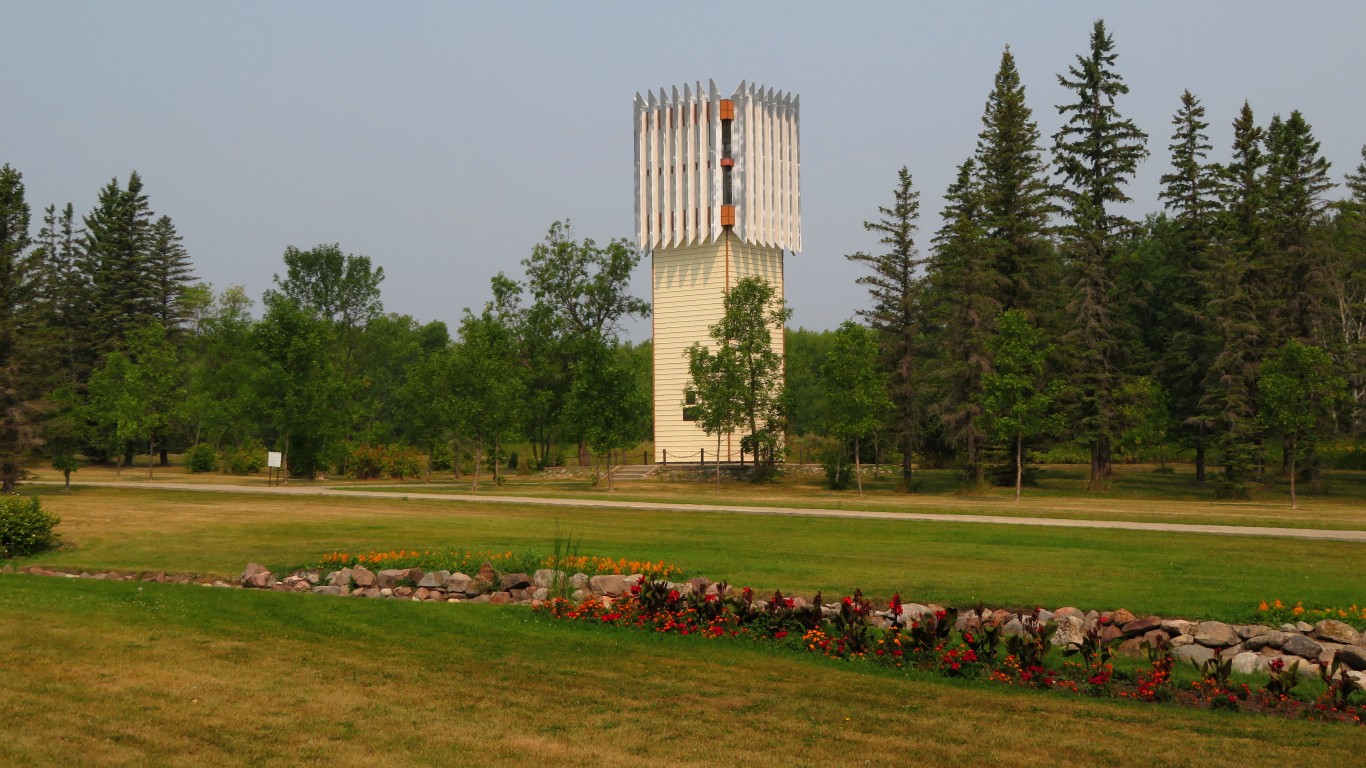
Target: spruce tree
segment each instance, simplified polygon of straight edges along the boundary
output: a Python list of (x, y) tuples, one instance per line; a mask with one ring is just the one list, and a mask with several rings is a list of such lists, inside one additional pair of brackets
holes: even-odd
[(1213, 425), (1201, 414), (1200, 403), (1205, 377), (1213, 355), (1212, 328), (1206, 322), (1209, 296), (1205, 280), (1220, 204), (1220, 166), (1207, 160), (1210, 149), (1204, 106), (1188, 89), (1181, 95), (1181, 106), (1171, 121), (1174, 128), (1169, 147), (1171, 171), (1162, 175), (1159, 197), (1173, 218), (1169, 226), (1149, 233), (1149, 238), (1163, 243), (1158, 251), (1160, 263), (1143, 265), (1152, 290), (1143, 297), (1146, 311), (1153, 316), (1152, 336), (1148, 343), (1156, 355), (1158, 379), (1170, 396), (1172, 409), (1185, 428), (1195, 451), (1196, 483), (1205, 482), (1206, 449)]
[(913, 189), (911, 173), (903, 166), (898, 172), (898, 182), (891, 207), (879, 207), (879, 220), (863, 222), (865, 229), (878, 234), (884, 252), (875, 255), (859, 252), (846, 255), (848, 260), (866, 265), (873, 273), (859, 277), (856, 283), (867, 286), (872, 300), (872, 307), (858, 312), (878, 334), (885, 364), (890, 372), (891, 398), (895, 406), (894, 427), (902, 457), (902, 489), (908, 492), (913, 489), (913, 453), (916, 441), (917, 411), (917, 395), (919, 384), (918, 336), (920, 332), (923, 282), (919, 270), (922, 260), (914, 243), (919, 209), (919, 192)]
[(91, 334), (97, 348), (102, 351), (120, 346), (128, 334), (156, 318), (155, 289), (147, 263), (149, 250), (152, 215), (140, 177), (136, 171), (130, 174), (126, 188), (120, 187), (117, 179), (113, 179), (100, 191), (95, 209), (85, 219), (85, 249), (91, 264), (94, 300)]
[(21, 173), (7, 164), (0, 168), (0, 493), (12, 493), (23, 474), (22, 461), (25, 452), (35, 441), (34, 367), (25, 344), (32, 336), (33, 276), (28, 251), (30, 244), (30, 212)]
[(960, 164), (955, 181), (946, 192), (943, 222), (934, 239), (934, 249), (927, 266), (927, 303), (934, 336), (930, 348), (938, 352), (928, 363), (928, 380), (932, 393), (929, 414), (940, 420), (950, 441), (963, 449), (964, 467), (969, 481), (979, 486), (985, 478), (985, 464), (982, 457), (986, 437), (981, 423), (983, 380), (991, 368), (990, 340), (993, 330), (993, 320), (1001, 310), (1001, 299), (1010, 280), (998, 272), (986, 246), (987, 235), (982, 225), (981, 192), (974, 158)]
[(1091, 488), (1111, 472), (1111, 443), (1116, 427), (1116, 409), (1111, 394), (1118, 386), (1123, 367), (1120, 319), (1114, 308), (1112, 264), (1120, 238), (1132, 229), (1132, 223), (1108, 206), (1130, 201), (1123, 188), (1147, 154), (1147, 135), (1130, 120), (1122, 118), (1115, 106), (1116, 99), (1130, 90), (1114, 69), (1116, 58), (1113, 41), (1101, 19), (1094, 23), (1088, 55), (1078, 55), (1075, 65), (1058, 77), (1060, 85), (1076, 94), (1077, 101), (1057, 107), (1067, 122), (1054, 136), (1054, 162), (1062, 182), (1057, 190), (1068, 220), (1061, 230), (1065, 251), (1073, 271), (1073, 295), (1068, 309), (1074, 325), (1064, 339), (1074, 367), (1073, 387), (1078, 397), (1075, 424), (1091, 450)]
[(975, 155), (985, 243), (995, 273), (1005, 278), (997, 299), (1003, 309), (1020, 309), (1036, 317), (1044, 294), (1051, 292), (1058, 278), (1048, 227), (1053, 208), (1050, 202), (1051, 191), (1038, 144), (1041, 135), (1025, 100), (1025, 91), (1009, 47), (1003, 52), (993, 89), (987, 98)]
[(1269, 342), (1278, 348), (1285, 339), (1296, 339), (1312, 344), (1323, 344), (1330, 340), (1331, 309), (1326, 291), (1327, 271), (1316, 242), (1317, 228), (1325, 219), (1327, 203), (1323, 196), (1334, 186), (1329, 177), (1330, 163), (1319, 154), (1320, 144), (1313, 136), (1311, 127), (1297, 109), (1286, 120), (1274, 116), (1264, 135), (1267, 160), (1266, 177), (1266, 216), (1271, 260), (1269, 289), (1272, 313)]
[(34, 255), (39, 276), (42, 326), (51, 348), (51, 361), (59, 383), (64, 386), (83, 387), (98, 357), (90, 341), (93, 301), (89, 263), (82, 248), (83, 232), (79, 229), (72, 204), (68, 202), (59, 214), (54, 204), (46, 208)]
[(1345, 185), (1350, 194), (1349, 198), (1338, 203), (1334, 214), (1331, 254), (1332, 272), (1330, 280), (1336, 305), (1339, 309), (1340, 323), (1338, 329), (1351, 397), (1353, 431), (1359, 436), (1366, 436), (1366, 145), (1361, 150), (1362, 160), (1353, 173), (1346, 174)]
[(150, 226), (146, 266), (153, 291), (152, 297), (155, 317), (171, 337), (182, 331), (189, 316), (189, 309), (186, 303), (186, 289), (194, 280), (192, 267), (188, 254), (170, 217), (163, 215)]

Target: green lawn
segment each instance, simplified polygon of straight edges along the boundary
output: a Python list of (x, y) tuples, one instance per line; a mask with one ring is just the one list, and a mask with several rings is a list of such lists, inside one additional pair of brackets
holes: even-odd
[(836, 765), (1355, 765), (1361, 758), (1362, 729), (1231, 713), (1213, 713), (957, 683), (784, 654), (751, 645), (552, 623), (520, 609), (347, 599), (177, 586), (0, 576), (0, 668), (7, 684), (0, 708), (0, 764), (20, 766), (291, 766), (754, 765), (813, 766)]
[(858, 587), (873, 595), (969, 606), (979, 602), (1018, 607), (1071, 605), (1200, 618), (1243, 619), (1261, 599), (1302, 600), (1313, 607), (1360, 604), (1366, 591), (1366, 544), (1186, 534), (877, 520), (751, 516), (711, 512), (669, 512), (384, 499), (284, 497), (122, 489), (80, 489), (70, 492), (43, 488), (44, 507), (63, 517), (61, 529), (72, 547), (34, 559), (36, 563), (92, 569), (164, 570), (236, 575), (249, 560), (273, 566), (305, 564), (332, 550), (357, 551), (446, 547), (533, 550), (549, 555), (556, 526), (572, 530), (581, 554), (669, 561), (697, 574), (757, 588), (845, 594)]

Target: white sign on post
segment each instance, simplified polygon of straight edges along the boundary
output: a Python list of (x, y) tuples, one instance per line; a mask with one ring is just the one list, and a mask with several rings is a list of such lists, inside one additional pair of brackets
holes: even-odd
[(282, 468), (282, 452), (269, 451), (267, 458), (267, 468), (278, 469)]

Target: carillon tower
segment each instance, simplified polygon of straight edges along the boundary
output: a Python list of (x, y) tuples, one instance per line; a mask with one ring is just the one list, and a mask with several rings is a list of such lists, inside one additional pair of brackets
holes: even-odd
[[(704, 453), (708, 461), (715, 460), (716, 443), (690, 417), (686, 351), (694, 342), (710, 343), (708, 329), (722, 318), (724, 294), (743, 277), (757, 276), (772, 284), (782, 298), (784, 251), (800, 251), (798, 96), (742, 82), (729, 98), (721, 98), (713, 80), (704, 91), (702, 83), (635, 96), (636, 222), (640, 247), (652, 252), (655, 461), (696, 462)], [(721, 461), (739, 461), (739, 436), (721, 445)], [(783, 328), (773, 328), (774, 350), (783, 353)]]

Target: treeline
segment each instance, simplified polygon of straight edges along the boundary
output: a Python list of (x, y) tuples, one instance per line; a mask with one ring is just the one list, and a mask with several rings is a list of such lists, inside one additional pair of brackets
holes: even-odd
[(881, 252), (847, 256), (863, 267), (873, 306), (859, 313), (880, 339), (880, 365), (893, 405), (882, 422), (904, 458), (904, 481), (912, 485), (911, 455), (963, 467), (970, 482), (985, 482), (993, 464), (1047, 441), (1076, 442), (1090, 455), (1092, 488), (1105, 486), (1117, 441), (1178, 442), (1193, 450), (1197, 480), (1205, 483), (1207, 463), (1218, 461), (1217, 491), (1235, 497), (1267, 469), (1269, 440), (1284, 443), (1283, 460), (1292, 477), (1315, 472), (1314, 443), (1323, 434), (1362, 436), (1366, 420), (1366, 163), (1347, 175), (1347, 200), (1328, 201), (1335, 186), (1308, 121), (1298, 110), (1260, 122), (1247, 103), (1232, 119), (1231, 160), (1213, 163), (1205, 109), (1189, 90), (1176, 101), (1160, 198), (1162, 211), (1135, 222), (1121, 214), (1126, 185), (1149, 152), (1150, 137), (1120, 111), (1127, 88), (1117, 69), (1113, 37), (1098, 20), (1087, 51), (1058, 80), (1075, 99), (1056, 108), (1063, 121), (1046, 147), (1009, 48), (1005, 50), (985, 107), (976, 150), (960, 164), (926, 256), (916, 249), (919, 195), (903, 167), (891, 201), (866, 228), (880, 236)]
[(499, 275), (493, 281), (493, 299), (476, 313), (467, 309), (454, 338), (443, 322), (419, 323), (407, 315), (384, 313), (381, 295), (384, 269), (335, 245), (285, 249), (282, 270), (257, 307), (239, 286), (217, 293), (194, 278), (191, 262), (169, 216), (154, 216), (138, 174), (104, 187), (94, 210), (77, 220), (71, 205), (47, 208), (34, 231), (20, 173), (7, 165), (0, 170), (0, 475), (8, 492), (22, 476), (24, 463), (42, 456), (69, 474), (84, 460), (125, 465), (139, 452), (165, 465), (168, 452), (185, 451), (192, 470), (260, 471), (267, 449), (282, 451), (288, 472), (307, 477), (321, 471), (405, 476), (461, 467), (498, 469), (506, 464), (504, 441), (529, 441), (535, 466), (563, 462), (561, 442), (599, 451), (618, 450), (650, 438), (650, 348), (620, 341), (620, 322), (649, 309), (625, 287), (640, 254), (621, 239), (603, 247), (573, 238), (568, 223), (557, 223), (525, 262), (527, 277), (521, 282)]

